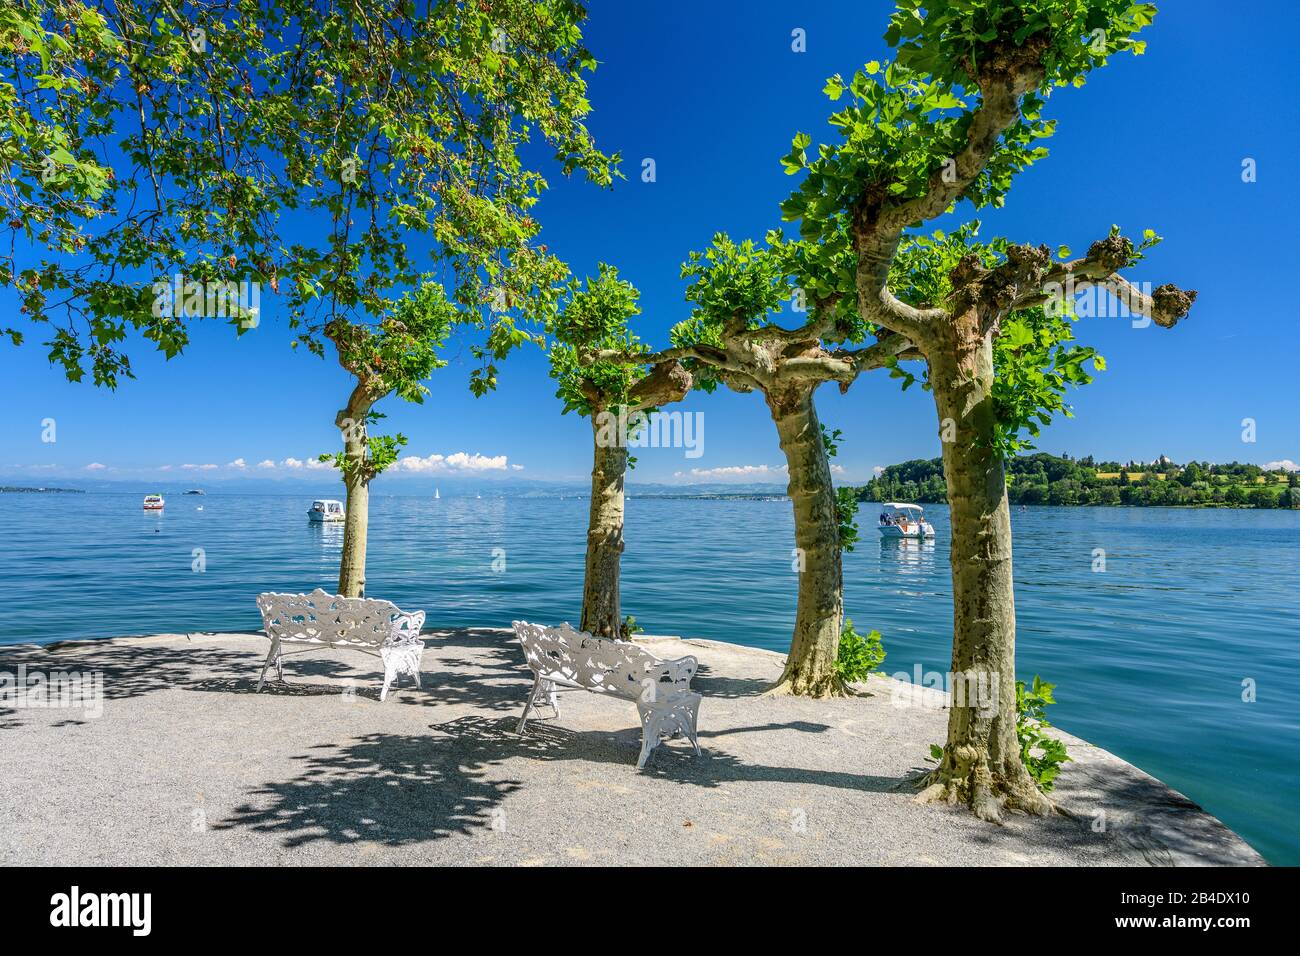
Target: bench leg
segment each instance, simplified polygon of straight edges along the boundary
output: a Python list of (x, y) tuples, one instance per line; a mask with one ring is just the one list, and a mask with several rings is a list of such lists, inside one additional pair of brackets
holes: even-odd
[[(385, 669), (384, 678), (379, 698), (381, 702), (385, 701), (391, 686), (395, 683), (403, 670), (408, 668), (403, 667), (401, 655), (394, 653), (390, 653), (387, 649), (383, 649), (381, 653)], [(418, 685), (418, 676), (416, 680)]]
[(421, 642), (418, 646), (406, 644), (388, 645), (381, 648), (381, 656), (385, 669), (384, 680), (380, 695), (380, 702), (384, 701), (391, 686), (395, 683), (403, 672), (411, 675), (417, 687), (420, 687), (419, 674), (424, 646)]
[(647, 762), (651, 753), (660, 741), (660, 713), (652, 710), (645, 710), (641, 712), (642, 722), (642, 745), (636, 766), (638, 770), (643, 769)]
[(698, 742), (697, 726), (699, 705), (702, 699), (701, 695), (694, 695), (686, 699), (677, 701), (670, 705), (641, 702), (637, 704), (643, 727), (642, 746), (637, 765), (637, 769), (643, 769), (651, 754), (663, 737), (685, 734), (691, 742), (697, 756), (701, 754)]
[(266, 673), (271, 664), (275, 663), (279, 676), (280, 681), (283, 682), (283, 667), (280, 652), (280, 646), (278, 641), (273, 640), (258, 681), (256, 692), (260, 692), (264, 684)]
[(701, 750), (698, 743), (698, 712), (702, 697), (697, 696), (688, 706), (689, 725), (688, 736), (694, 748), (695, 756), (701, 756)]
[(536, 701), (538, 695), (541, 688), (542, 682), (540, 675), (535, 675), (534, 683), (529, 695), (523, 712), (517, 725), (516, 733), (520, 735), (524, 734), (527, 718)]

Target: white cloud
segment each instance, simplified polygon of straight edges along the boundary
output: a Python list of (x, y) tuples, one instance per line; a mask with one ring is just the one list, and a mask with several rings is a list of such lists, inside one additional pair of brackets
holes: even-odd
[(169, 465), (164, 465), (159, 468), (159, 470), (165, 472), (173, 470), (173, 466)]
[(1289, 459), (1269, 462), (1262, 467), (1267, 471), (1284, 470), (1288, 472), (1295, 472), (1300, 471), (1300, 466), (1296, 462)]
[(187, 463), (180, 466), (184, 470), (190, 470), (209, 471), (217, 469), (219, 466), (215, 464), (199, 464)]
[(674, 476), (681, 478), (733, 480), (731, 479), (780, 479), (786, 477), (787, 466), (770, 466), (765, 464), (759, 465), (727, 466), (708, 469), (693, 468), (688, 472), (677, 471)]
[(257, 467), (261, 469), (273, 469), (277, 466), (274, 461), (270, 459), (265, 459), (257, 464)]
[[(294, 470), (331, 470), (336, 467), (332, 461), (324, 462), (314, 458), (303, 460), (292, 457), (287, 457), (279, 464), (283, 467)], [(268, 460), (260, 463), (258, 467), (275, 467), (275, 463)]]
[(846, 473), (846, 471), (844, 467), (840, 465), (831, 465), (830, 468), (832, 474), (842, 475)]
[[(399, 471), (418, 474), (470, 473), (492, 471), (505, 471), (509, 466), (507, 456), (503, 455), (489, 457), (476, 453), (472, 455), (464, 452), (457, 452), (447, 456), (435, 454), (422, 458), (418, 456), (402, 456), (395, 464), (394, 468)], [(523, 466), (513, 466), (517, 469)]]
[(881, 476), (885, 471), (885, 466), (876, 466), (872, 467), (872, 471), (875, 476)]
[(104, 470), (107, 467), (103, 464), (98, 462), (93, 462), (85, 465), (85, 470), (94, 471)]
[(228, 463), (227, 467), (242, 470), (246, 468), (247, 466), (244, 458), (240, 457)]

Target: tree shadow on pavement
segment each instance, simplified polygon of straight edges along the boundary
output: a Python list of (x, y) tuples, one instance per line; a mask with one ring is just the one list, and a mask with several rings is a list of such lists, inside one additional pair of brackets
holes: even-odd
[(468, 835), (491, 824), (491, 809), (523, 785), (519, 780), (488, 780), (486, 766), (465, 766), (455, 753), (432, 744), (427, 736), (374, 733), (344, 744), (320, 744), (296, 759), (303, 763), (300, 775), (291, 781), (266, 784), (251, 792), (249, 802), (235, 809), (230, 817), (213, 825), (214, 831), (243, 828), (280, 837), (284, 847), (293, 848), (321, 840), (344, 845), (374, 842), (395, 846), (437, 840), (457, 834)]

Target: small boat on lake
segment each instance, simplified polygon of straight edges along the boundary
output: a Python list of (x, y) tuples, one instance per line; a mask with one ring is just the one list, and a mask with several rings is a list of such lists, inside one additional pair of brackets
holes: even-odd
[(879, 530), (882, 536), (898, 538), (927, 538), (935, 536), (934, 528), (925, 520), (924, 511), (919, 505), (908, 503), (889, 502), (883, 504), (879, 522)]
[(153, 494), (146, 495), (143, 501), (143, 509), (147, 511), (163, 511), (165, 504), (164, 498), (160, 495)]
[(206, 495), (204, 491), (200, 489), (192, 489), (184, 492), (184, 495), (194, 495), (201, 496)]
[(340, 522), (345, 520), (345, 511), (343, 503), (336, 500), (324, 499), (314, 501), (307, 513), (310, 521), (314, 523)]

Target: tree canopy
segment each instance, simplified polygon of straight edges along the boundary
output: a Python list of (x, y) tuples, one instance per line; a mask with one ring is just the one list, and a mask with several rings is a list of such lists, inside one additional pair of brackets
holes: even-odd
[[(583, 75), (597, 65), (580, 40), (585, 10), (576, 0), (496, 0), (491, 5), (403, 0), (283, 0), (277, 3), (147, 0), (134, 4), (16, 1), (0, 15), (0, 48), (6, 64), (0, 83), (0, 212), (18, 247), (0, 262), (0, 278), (18, 289), (27, 318), (48, 330), (49, 357), (75, 379), (89, 371), (97, 383), (112, 386), (132, 372), (124, 343), (133, 331), (171, 357), (190, 341), (185, 322), (152, 313), (142, 284), (180, 269), (197, 282), (259, 282), (282, 294), (297, 341), (318, 353), (331, 322), (380, 320), (400, 293), (431, 279), (443, 279), (453, 300), (486, 329), (472, 386), (481, 393), (495, 384), (495, 361), (531, 336), (515, 323), (533, 297), (547, 295), (565, 270), (535, 239), (539, 226), (531, 214), (547, 179), (521, 159), (523, 148), (538, 138), (550, 146), (558, 171), (609, 184), (617, 163), (597, 150), (582, 120), (589, 110)], [(251, 325), (241, 316), (231, 321), (241, 333)]]
[[(586, 280), (571, 279), (550, 323), (554, 341), (550, 347), (550, 375), (557, 383), (557, 395), (564, 403), (563, 412), (576, 411), (587, 416), (633, 403), (632, 390), (647, 375), (645, 366), (635, 361), (636, 357), (651, 352), (631, 329), (628, 322), (641, 313), (639, 303), (640, 293), (632, 284), (620, 278), (615, 267), (600, 262), (597, 276)], [(592, 350), (605, 353), (606, 357), (587, 360)]]

